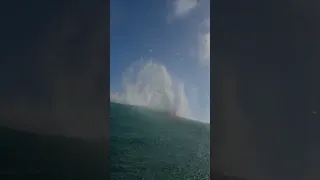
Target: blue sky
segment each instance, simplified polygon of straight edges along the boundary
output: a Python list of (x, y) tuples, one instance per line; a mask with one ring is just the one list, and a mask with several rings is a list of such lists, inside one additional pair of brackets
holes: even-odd
[[(210, 35), (209, 30), (209, 0), (151, 0), (141, 0), (137, 1), (127, 0), (113, 0), (111, 3), (111, 14), (110, 55), (111, 59), (110, 66), (110, 83), (111, 95), (117, 94), (116, 98), (120, 101), (128, 101), (128, 94), (134, 94), (138, 97), (143, 98), (139, 93), (145, 92), (141, 86), (137, 85), (141, 76), (138, 75), (140, 71), (149, 72), (149, 74), (143, 73), (147, 77), (160, 76), (169, 78), (156, 77), (158, 84), (166, 84), (166, 88), (171, 90), (179, 106), (185, 106), (183, 111), (189, 111), (187, 117), (208, 121), (209, 98), (210, 87), (209, 82), (210, 66), (210, 53), (208, 50), (209, 44), (204, 41), (209, 39)], [(128, 93), (133, 88), (126, 88), (124, 84), (125, 73), (131, 66), (135, 72), (130, 75), (132, 87), (137, 87), (134, 93)], [(152, 61), (154, 70), (143, 70), (150, 66), (145, 66)], [(144, 80), (144, 86), (147, 87), (146, 82), (153, 84), (154, 79)], [(172, 86), (168, 83), (160, 83), (167, 80), (172, 79)], [(148, 105), (147, 101), (137, 105)], [(175, 88), (176, 84), (180, 84), (179, 88)], [(140, 101), (134, 96), (135, 101)], [(131, 99), (130, 104), (134, 104)], [(138, 62), (141, 64), (135, 66)]]

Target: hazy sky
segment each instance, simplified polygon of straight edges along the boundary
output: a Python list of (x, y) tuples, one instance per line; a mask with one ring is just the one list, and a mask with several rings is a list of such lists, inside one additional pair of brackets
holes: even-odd
[[(210, 23), (209, 0), (175, 0), (169, 1), (157, 0), (149, 1), (145, 0), (135, 1), (124, 0), (118, 1), (111, 1), (111, 15), (110, 19), (111, 27), (110, 43), (111, 47), (110, 53), (111, 58), (110, 67), (110, 86), (112, 99), (126, 103), (139, 105), (158, 106), (160, 104), (167, 107), (168, 103), (176, 108), (179, 115), (204, 121), (209, 121), (209, 113), (210, 105), (209, 101), (210, 89), (210, 40)], [(165, 95), (157, 97), (157, 93), (161, 88)]]

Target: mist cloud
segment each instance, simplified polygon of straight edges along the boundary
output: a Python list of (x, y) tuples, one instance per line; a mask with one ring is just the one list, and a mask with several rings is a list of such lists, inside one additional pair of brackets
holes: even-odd
[(199, 63), (203, 66), (210, 68), (210, 18), (206, 18), (200, 25), (200, 31), (198, 37), (198, 53)]
[(174, 15), (177, 17), (183, 17), (187, 15), (189, 13), (199, 4), (197, 0), (177, 0), (173, 1), (173, 7)]
[(123, 79), (123, 90), (120, 92), (111, 92), (111, 101), (132, 105), (145, 106), (159, 110), (172, 110), (176, 111), (177, 115), (183, 117), (190, 118), (191, 112), (190, 114), (189, 102), (185, 90), (184, 83), (172, 77), (164, 65), (158, 63), (152, 60), (147, 61), (141, 61), (133, 65), (124, 72)]

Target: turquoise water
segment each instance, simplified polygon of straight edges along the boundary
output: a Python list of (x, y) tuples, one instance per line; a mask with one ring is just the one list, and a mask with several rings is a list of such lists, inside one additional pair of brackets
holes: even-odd
[(110, 134), (111, 138), (110, 147), (110, 176), (112, 180), (137, 180), (141, 179), (150, 180), (203, 180), (210, 179), (210, 129), (208, 124), (183, 119), (176, 117), (172, 117), (144, 108), (133, 106), (111, 103), (110, 106)]

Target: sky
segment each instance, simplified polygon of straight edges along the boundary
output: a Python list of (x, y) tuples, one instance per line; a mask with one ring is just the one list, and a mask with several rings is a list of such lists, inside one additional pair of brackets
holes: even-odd
[(210, 116), (210, 14), (209, 0), (171, 0), (173, 1), (155, 0), (151, 1), (143, 0), (136, 1), (124, 0), (119, 1), (113, 0), (110, 7), (110, 82), (111, 100), (116, 102), (160, 108), (170, 107), (175, 109), (178, 115), (184, 117), (209, 122)]

